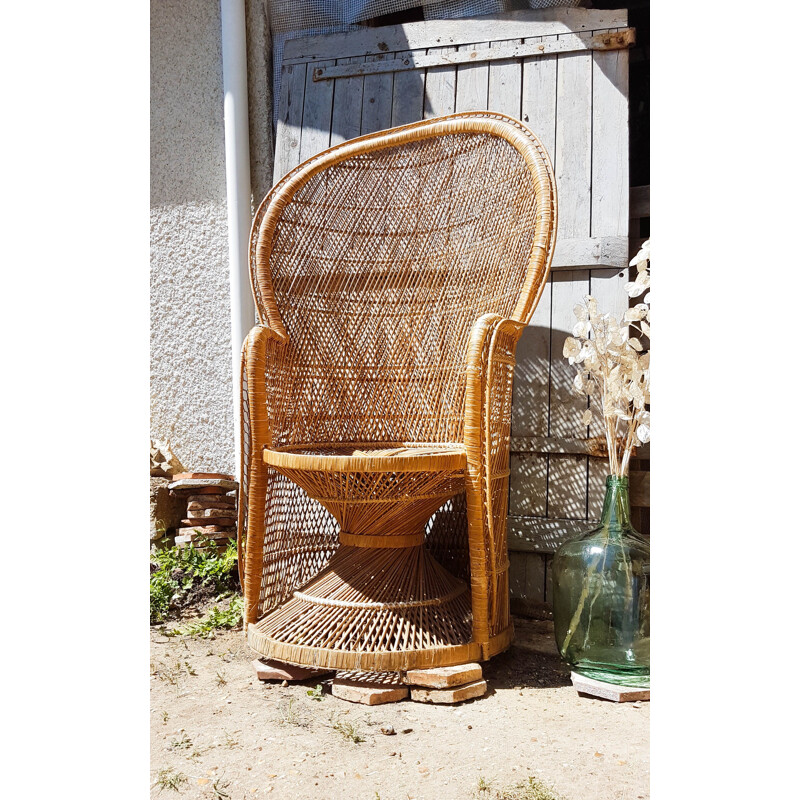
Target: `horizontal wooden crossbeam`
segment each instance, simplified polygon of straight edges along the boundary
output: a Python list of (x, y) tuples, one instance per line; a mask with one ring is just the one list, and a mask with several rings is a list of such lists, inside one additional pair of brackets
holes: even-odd
[(630, 28), (615, 32), (604, 32), (593, 36), (577, 35), (567, 35), (558, 39), (488, 48), (471, 48), (454, 52), (442, 52), (431, 54), (420, 53), (389, 59), (313, 68), (312, 77), (314, 82), (376, 74), (381, 74), (465, 64), (472, 64), (499, 60), (518, 59), (588, 50), (614, 50), (627, 48), (635, 43), (635, 30)]

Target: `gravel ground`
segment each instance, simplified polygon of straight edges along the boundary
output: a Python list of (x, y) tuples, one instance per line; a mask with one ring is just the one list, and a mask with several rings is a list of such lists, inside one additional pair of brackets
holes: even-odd
[[(258, 682), (251, 664), (254, 657), (240, 631), (226, 631), (211, 639), (167, 638), (155, 627), (151, 632), (151, 796), (241, 800), (269, 796), (271, 800), (440, 800), (495, 799), (531, 775), (542, 781), (565, 800), (641, 800), (649, 797), (649, 703), (616, 703), (579, 697), (570, 684), (568, 671), (560, 662), (553, 642), (551, 622), (515, 618), (517, 639), (509, 650), (483, 666), (490, 690), (484, 697), (455, 706), (403, 702), (369, 707), (334, 698), (323, 680), (283, 686)], [(309, 694), (319, 683), (324, 689), (320, 700)], [(381, 728), (394, 728), (395, 735), (382, 734)]]

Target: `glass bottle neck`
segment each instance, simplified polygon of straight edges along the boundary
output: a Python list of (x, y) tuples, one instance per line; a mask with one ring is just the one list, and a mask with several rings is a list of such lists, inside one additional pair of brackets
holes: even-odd
[(606, 480), (606, 490), (601, 518), (601, 526), (617, 531), (631, 528), (629, 490), (628, 478), (609, 475)]

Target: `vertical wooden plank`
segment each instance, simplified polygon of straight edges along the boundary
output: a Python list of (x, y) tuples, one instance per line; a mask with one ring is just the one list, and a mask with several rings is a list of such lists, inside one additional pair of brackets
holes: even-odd
[[(592, 53), (592, 178), (591, 236), (627, 236), (629, 221), (628, 107), (628, 50)], [(590, 274), (590, 293), (597, 299), (600, 308), (619, 320), (629, 304), (624, 285), (628, 278), (627, 270), (592, 270)], [(589, 477), (588, 510), (590, 518), (596, 519), (600, 517), (605, 489), (605, 478), (609, 470), (607, 460), (591, 458), (589, 462)], [(605, 431), (601, 415), (596, 411), (589, 432), (591, 436), (603, 436)], [(590, 399), (591, 406), (596, 410), (598, 402)]]
[(523, 598), (525, 594), (526, 579), (525, 560), (525, 554), (520, 552), (509, 552), (509, 589), (511, 597), (518, 598)]
[[(397, 126), (417, 122), (423, 118), (424, 93), (424, 86), (425, 78), (423, 70), (411, 70), (396, 73), (394, 78), (391, 126)], [(395, 54), (399, 58), (410, 57), (414, 55), (414, 50)]]
[(534, 453), (525, 453), (515, 454), (510, 455), (509, 498), (509, 515), (516, 516), (530, 516), (545, 517), (547, 512), (547, 456)]
[(530, 321), (523, 331), (516, 349), (516, 365), (514, 375), (512, 413), (512, 436), (547, 436), (549, 416), (550, 340), (552, 293), (552, 272)]
[(591, 236), (628, 236), (629, 192), (628, 73), (629, 54), (627, 50), (593, 52), (592, 71), (592, 187)]
[[(559, 226), (557, 239), (588, 237), (590, 233), (591, 187), (591, 95), (592, 61), (590, 52), (557, 55), (555, 166), (556, 181), (559, 194)], [(581, 423), (581, 413), (587, 406), (586, 402), (569, 390), (576, 370), (562, 356), (563, 344), (575, 324), (573, 308), (589, 291), (589, 270), (571, 270), (554, 273), (551, 340), (550, 413), (549, 436), (583, 438), (586, 434), (586, 426)], [(587, 508), (588, 456), (549, 455), (548, 460), (548, 518), (586, 519)]]
[(591, 188), (592, 64), (591, 51), (557, 55), (557, 89), (555, 173), (559, 199), (559, 225), (557, 239), (590, 237)]
[[(512, 407), (512, 431), (514, 436), (547, 436), (549, 431), (550, 403), (550, 390), (552, 275), (530, 322), (518, 344), (514, 388), (514, 403)], [(551, 158), (555, 159), (557, 78), (557, 56), (524, 59), (520, 69), (520, 119), (539, 137)], [(548, 456), (539, 454), (512, 457), (510, 483), (509, 514), (530, 515), (544, 517), (548, 516)], [(543, 37), (529, 37), (522, 42), (543, 41)]]
[[(361, 131), (362, 135), (386, 129), (391, 127), (392, 109), (392, 90), (394, 77), (394, 73), (364, 75), (364, 89), (361, 116)], [(385, 54), (365, 57), (365, 61), (380, 61), (386, 58)], [(391, 58), (395, 54), (388, 54)]]
[[(322, 81), (314, 82), (312, 78), (313, 69), (307, 68), (302, 127), (302, 134), (300, 144), (300, 162), (305, 161), (328, 147), (330, 143), (333, 90), (333, 81)], [(332, 66), (335, 61), (326, 61), (314, 66)]]
[[(551, 159), (555, 164), (556, 150), (556, 108), (557, 86), (557, 55), (524, 59), (522, 69), (521, 119), (541, 140)], [(523, 40), (524, 43), (535, 42), (543, 42), (554, 37), (531, 37)]]
[[(488, 61), (483, 63), (459, 65), (456, 69), (456, 112), (475, 110), (486, 110), (488, 106), (488, 90), (489, 68)], [(480, 50), (489, 48), (489, 41), (472, 45), (463, 45), (457, 50)]]
[[(586, 401), (571, 390), (576, 370), (562, 355), (564, 342), (571, 333), (576, 321), (572, 308), (589, 292), (589, 270), (566, 270), (553, 273), (551, 331), (550, 404), (549, 437), (582, 438), (586, 436), (586, 427), (580, 419), (587, 406)], [(550, 455), (548, 478), (548, 518), (586, 519), (586, 513), (588, 456)]]
[[(488, 109), (498, 112), (507, 114), (516, 119), (521, 119), (522, 68), (519, 61), (512, 59), (489, 62)], [(513, 44), (522, 43), (522, 39), (513, 39), (508, 41), (491, 43), (492, 48)]]
[[(353, 77), (336, 79), (334, 83), (330, 147), (347, 140), (358, 137), (361, 132), (361, 111), (364, 79), (362, 75)], [(336, 64), (359, 63), (364, 61), (363, 57), (337, 59)]]
[(273, 171), (273, 185), (300, 162), (300, 146), (306, 73), (306, 64), (284, 66), (282, 69), (278, 117), (276, 132), (276, 146)]
[(525, 591), (526, 599), (531, 602), (536, 603), (545, 603), (545, 566), (543, 557), (539, 554), (535, 553), (525, 553), (525, 574), (526, 580)]
[(545, 580), (545, 603), (552, 605), (553, 601), (553, 580), (552, 569), (553, 555), (544, 556)]
[(509, 592), (512, 599), (519, 601), (516, 605), (517, 610), (523, 613), (528, 613), (545, 602), (546, 580), (545, 559), (543, 555), (531, 552), (513, 552), (509, 553)]
[[(549, 419), (550, 328), (551, 316), (552, 282), (548, 280), (530, 323), (523, 332), (517, 347), (513, 389), (512, 416), (512, 436), (547, 436)], [(539, 454), (511, 455), (509, 514), (522, 515), (547, 516), (547, 457)]]
[[(425, 79), (424, 119), (451, 114), (455, 112), (456, 80), (456, 67), (447, 66), (427, 69)], [(457, 48), (453, 47), (443, 47), (439, 48), (428, 48), (427, 54), (455, 52)]]

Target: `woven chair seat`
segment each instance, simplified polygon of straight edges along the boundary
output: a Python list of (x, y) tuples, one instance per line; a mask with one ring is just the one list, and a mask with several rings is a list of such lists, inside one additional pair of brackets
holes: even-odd
[(343, 544), (359, 547), (399, 548), (417, 546), (423, 544), (425, 523), (438, 508), (464, 488), (464, 474), (467, 464), (465, 448), (457, 445), (400, 445), (390, 444), (359, 444), (297, 445), (276, 450), (264, 448), (264, 461), (292, 480), (329, 511), (340, 524), (339, 540)]
[(242, 471), (239, 537), (248, 642), (259, 654), (297, 664), (347, 670), (388, 671), (451, 665), (486, 659), (508, 647), (513, 635), (509, 607), (506, 532), (511, 399), (515, 346), (543, 291), (555, 244), (556, 207), (552, 168), (540, 141), (518, 121), (494, 112), (467, 112), (371, 134), (323, 151), (287, 174), (262, 202), (253, 224), (250, 246), (252, 284), (260, 321), (244, 344), (242, 368)]

